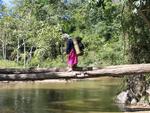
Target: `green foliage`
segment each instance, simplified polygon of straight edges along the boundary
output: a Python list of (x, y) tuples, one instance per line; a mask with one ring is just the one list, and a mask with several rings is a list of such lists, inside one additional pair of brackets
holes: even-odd
[(49, 59), (49, 58), (45, 60), (41, 60), (41, 59), (36, 57), (32, 58), (32, 59), (29, 65), (27, 66), (32, 67), (48, 67), (46, 68), (51, 67), (66, 67), (67, 66), (65, 62), (64, 63), (59, 55), (57, 58), (58, 59)]
[(0, 60), (0, 65), (1, 63), (0, 67), (3, 68), (10, 68), (8, 67), (12, 68), (11, 67), (21, 68), (21, 66), (19, 66), (16, 62), (8, 60)]
[(129, 58), (128, 58), (130, 63), (148, 63), (150, 62), (149, 53), (150, 49), (148, 45), (149, 45), (150, 41), (149, 28), (148, 29), (147, 25), (144, 25), (145, 23), (143, 19), (142, 20), (140, 16), (137, 16), (137, 13), (132, 12), (134, 8), (134, 4), (132, 7), (128, 8), (127, 7), (125, 11), (124, 9), (123, 18), (123, 23), (122, 21), (124, 33), (126, 34), (125, 38), (126, 38), (127, 41), (128, 39), (128, 54)]
[[(149, 53), (148, 55), (149, 47), (148, 48), (149, 40), (149, 32), (147, 27), (143, 26), (144, 22), (138, 17), (137, 13), (132, 13), (135, 7), (130, 10), (124, 7), (124, 11), (122, 14), (122, 4), (116, 4), (112, 3), (112, 0), (86, 0), (82, 2), (78, 3), (74, 2), (69, 4), (65, 4), (60, 0), (15, 0), (14, 3), (13, 12), (9, 12), (6, 7), (1, 8), (0, 11), (4, 14), (1, 19), (0, 24), (0, 35), (1, 46), (4, 47), (1, 51), (1, 58), (4, 59), (4, 58), (18, 62), (18, 64), (29, 66), (51, 67), (54, 66), (66, 66), (66, 63), (62, 63), (62, 59), (66, 59), (61, 56), (62, 53), (61, 48), (64, 44), (62, 44), (61, 36), (62, 32), (61, 31), (69, 33), (73, 37), (79, 36), (83, 38), (83, 42), (85, 45), (85, 52), (84, 56), (79, 57), (79, 65), (85, 65), (83, 66), (94, 65), (98, 66), (101, 65), (106, 65), (127, 63), (128, 59), (131, 59), (135, 63), (134, 59), (137, 55), (134, 54), (138, 53), (139, 58), (141, 58), (140, 62), (149, 62)], [(132, 59), (126, 56), (133, 56), (133, 53), (135, 57)], [(137, 1), (132, 4), (135, 6)], [(128, 38), (125, 37), (128, 35)], [(145, 44), (143, 47), (143, 43)]]
[[(81, 36), (86, 46), (86, 49), (84, 57), (81, 57), (80, 64), (83, 65), (91, 65), (96, 63), (94, 62), (100, 62), (99, 65), (104, 64), (118, 64), (122, 59), (118, 59), (122, 56), (119, 54), (122, 52), (121, 49), (116, 49), (121, 46), (112, 46), (116, 43), (119, 45), (120, 41), (117, 36), (115, 32), (119, 32), (119, 25), (115, 23), (114, 17), (118, 14), (117, 10), (118, 6), (111, 5), (111, 1), (94, 3), (84, 2), (77, 5), (73, 4), (66, 5), (59, 1), (37, 0), (38, 1), (23, 0), (16, 3), (16, 6), (12, 15), (13, 16), (9, 16), (11, 20), (8, 20), (7, 23), (13, 22), (12, 27), (8, 27), (12, 33), (12, 39), (8, 42), (14, 42), (10, 45), (10, 48), (13, 44), (13, 49), (9, 52), (12, 57), (8, 59), (16, 60), (15, 54), (16, 56), (18, 53), (20, 64), (23, 64), (24, 61), (28, 61), (26, 65), (31, 66), (55, 66), (57, 62), (61, 66), (63, 66), (61, 62), (60, 58), (61, 52), (60, 53), (61, 38), (61, 34), (60, 29), (70, 34), (74, 37), (75, 36)], [(30, 54), (32, 47), (36, 48), (34, 49), (32, 58), (28, 57)], [(95, 54), (95, 58), (92, 58), (91, 54)], [(7, 20), (3, 19), (2, 24)], [(118, 54), (113, 52), (114, 50), (118, 52)], [(118, 58), (116, 57), (119, 55), (121, 56)], [(105, 9), (103, 8), (105, 4)]]

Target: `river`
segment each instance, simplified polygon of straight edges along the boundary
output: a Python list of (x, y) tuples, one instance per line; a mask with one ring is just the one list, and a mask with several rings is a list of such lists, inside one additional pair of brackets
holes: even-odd
[(119, 107), (115, 104), (114, 99), (120, 89), (121, 82), (120, 79), (112, 78), (100, 78), (102, 79), (90, 80), (83, 80), (64, 82), (18, 82), (4, 83), (0, 83), (0, 113), (92, 113), (111, 112), (120, 112), (120, 111)]

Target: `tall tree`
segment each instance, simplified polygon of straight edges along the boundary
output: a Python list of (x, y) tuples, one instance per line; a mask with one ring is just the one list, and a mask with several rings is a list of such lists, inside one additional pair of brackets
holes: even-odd
[[(149, 45), (150, 41), (150, 32), (148, 26), (149, 28), (149, 18), (147, 14), (150, 12), (143, 12), (143, 9), (145, 9), (149, 3), (149, 1), (135, 0), (129, 0), (126, 5), (127, 6), (124, 10), (123, 28), (124, 28), (125, 33), (125, 40), (127, 40), (129, 60), (129, 63), (149, 63), (150, 61), (149, 53), (150, 49), (148, 45)], [(146, 92), (147, 85), (146, 82), (145, 75), (133, 76), (135, 75), (131, 76), (127, 79), (128, 85), (129, 94), (128, 95), (129, 97), (127, 103), (132, 103), (132, 101), (136, 101), (139, 102), (142, 96), (145, 96)]]

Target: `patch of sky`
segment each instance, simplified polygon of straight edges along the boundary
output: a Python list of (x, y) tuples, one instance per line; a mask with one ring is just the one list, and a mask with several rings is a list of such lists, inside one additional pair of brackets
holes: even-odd
[(12, 0), (2, 0), (5, 5), (9, 8), (13, 6)]

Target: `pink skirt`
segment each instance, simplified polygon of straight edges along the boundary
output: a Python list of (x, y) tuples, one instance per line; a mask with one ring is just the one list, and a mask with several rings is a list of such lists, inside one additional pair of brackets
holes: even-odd
[(72, 65), (72, 66), (77, 64), (78, 62), (78, 57), (74, 49), (72, 49), (69, 54), (68, 57), (67, 61), (68, 65)]

